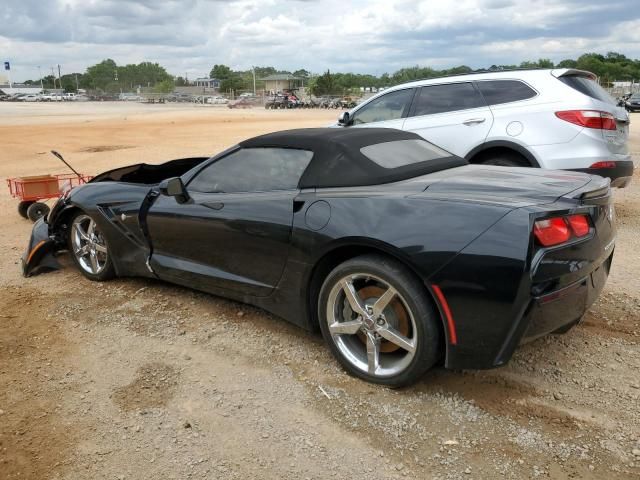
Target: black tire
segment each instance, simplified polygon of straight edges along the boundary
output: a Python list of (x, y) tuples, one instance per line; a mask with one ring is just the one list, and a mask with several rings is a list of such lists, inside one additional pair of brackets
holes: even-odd
[(486, 165), (502, 166), (509, 167), (531, 167), (530, 163), (524, 158), (516, 154), (509, 153), (505, 152), (506, 153), (498, 153), (494, 155), (489, 155), (481, 160), (479, 163)]
[(79, 271), (88, 279), (94, 281), (108, 281), (116, 276), (115, 268), (111, 259), (111, 253), (106, 238), (102, 235), (97, 226), (94, 232), (100, 237), (101, 243), (106, 250), (106, 259), (104, 262), (104, 266), (95, 273), (93, 273), (86, 268), (91, 262), (84, 259), (84, 266), (81, 260), (82, 256), (76, 253), (76, 246), (74, 243), (74, 236), (76, 232), (73, 226), (82, 221), (87, 220), (95, 223), (92, 217), (83, 212), (79, 212), (71, 219), (67, 241), (70, 255)]
[[(420, 379), (440, 358), (442, 343), (440, 321), (436, 308), (421, 284), (414, 274), (398, 261), (382, 255), (371, 254), (353, 258), (339, 265), (328, 274), (321, 288), (317, 307), (321, 332), (333, 355), (348, 373), (367, 381), (395, 388), (413, 383)], [(415, 347), (412, 354), (394, 345), (389, 345), (397, 350), (386, 354), (382, 348), (379, 354), (379, 366), (384, 367), (384, 361), (394, 362), (397, 357), (404, 355), (405, 359), (401, 361), (397, 371), (393, 373), (393, 364), (386, 375), (372, 374), (351, 362), (343, 352), (330, 332), (328, 308), (338, 312), (333, 305), (343, 305), (339, 302), (333, 303), (336, 288), (341, 296), (344, 291), (340, 286), (340, 281), (351, 274), (366, 280), (354, 280), (353, 285), (356, 290), (356, 282), (381, 280), (394, 288), (399, 295), (394, 297), (405, 309), (412, 323), (410, 335)], [(368, 334), (363, 330), (353, 334), (338, 334), (335, 338), (346, 338), (356, 348), (364, 348), (367, 357), (363, 338), (368, 338)], [(362, 292), (371, 286), (364, 286), (355, 291)], [(361, 347), (355, 342), (354, 338), (361, 341)], [(389, 313), (386, 306), (385, 312)]]
[(18, 212), (20, 216), (26, 219), (29, 219), (27, 211), (30, 206), (35, 202), (33, 201), (20, 201), (18, 205)]
[(48, 214), (50, 210), (48, 206), (44, 203), (40, 202), (34, 202), (28, 206), (26, 213), (28, 218), (32, 221), (35, 222)]

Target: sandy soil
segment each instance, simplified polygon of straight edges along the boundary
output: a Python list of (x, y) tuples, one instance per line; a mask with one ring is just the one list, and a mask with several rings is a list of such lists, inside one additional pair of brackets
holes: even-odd
[[(18, 263), (32, 226), (16, 214), (16, 202), (0, 190), (0, 479), (272, 478), (277, 479), (364, 478), (528, 478), (619, 479), (640, 477), (640, 264), (640, 177), (630, 188), (615, 193), (620, 226), (612, 274), (604, 293), (581, 325), (563, 336), (551, 336), (521, 348), (506, 368), (483, 372), (434, 370), (414, 387), (392, 391), (353, 379), (341, 371), (319, 339), (257, 309), (154, 281), (122, 279), (102, 284), (88, 282), (66, 261), (65, 269), (25, 280), (20, 276)], [(336, 111), (233, 111), (212, 107), (111, 104), (27, 105), (0, 103), (0, 177), (65, 171), (47, 150), (58, 149), (82, 172), (91, 173), (139, 161), (156, 162), (180, 156), (209, 154), (251, 135), (285, 128), (326, 125), (336, 117)], [(640, 160), (640, 115), (633, 115), (632, 148)]]

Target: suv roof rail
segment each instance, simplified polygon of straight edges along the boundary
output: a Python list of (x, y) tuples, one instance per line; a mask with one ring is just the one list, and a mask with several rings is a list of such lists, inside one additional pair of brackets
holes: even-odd
[[(448, 78), (481, 74), (494, 73), (513, 72), (536, 71), (549, 71), (551, 72), (564, 69), (536, 68), (521, 68), (520, 67), (507, 69), (491, 70), (487, 69), (475, 70), (465, 73), (458, 73), (446, 75), (441, 75), (430, 77), (418, 78), (392, 85), (379, 88), (391, 88), (400, 85), (411, 83), (444, 78)], [(589, 72), (578, 70), (573, 70), (576, 72), (582, 72), (589, 75), (594, 75)]]

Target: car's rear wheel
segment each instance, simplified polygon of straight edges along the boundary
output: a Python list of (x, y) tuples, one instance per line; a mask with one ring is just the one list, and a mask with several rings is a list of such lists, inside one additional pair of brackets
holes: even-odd
[(399, 387), (416, 381), (435, 364), (439, 356), (441, 341), (438, 318), (433, 305), (415, 276), (405, 267), (393, 259), (378, 255), (365, 255), (347, 261), (337, 266), (327, 277), (320, 291), (318, 309), (321, 331), (333, 354), (348, 372), (368, 381), (394, 387)]
[(73, 218), (69, 232), (69, 249), (74, 262), (85, 277), (95, 281), (102, 281), (110, 279), (115, 276), (115, 271), (106, 239), (94, 220), (90, 216), (83, 213), (80, 213)]

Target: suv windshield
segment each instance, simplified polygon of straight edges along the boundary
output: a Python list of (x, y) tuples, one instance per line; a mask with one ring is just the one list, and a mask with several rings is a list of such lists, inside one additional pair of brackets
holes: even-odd
[(559, 78), (559, 80), (574, 89), (590, 97), (612, 105), (616, 105), (616, 101), (595, 81), (586, 77), (574, 75), (567, 75)]

